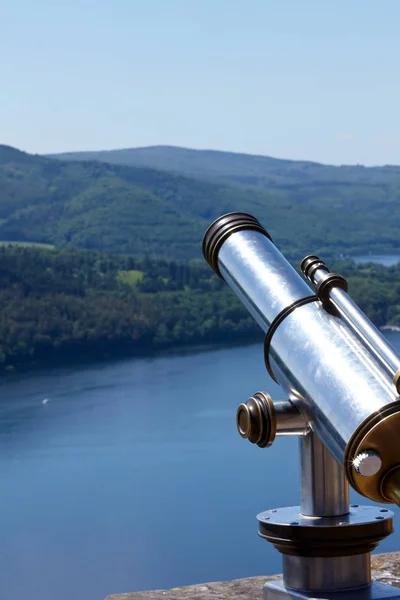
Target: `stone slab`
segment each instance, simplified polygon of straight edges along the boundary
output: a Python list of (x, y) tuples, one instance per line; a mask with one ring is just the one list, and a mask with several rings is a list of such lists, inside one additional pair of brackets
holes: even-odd
[[(229, 581), (205, 583), (165, 590), (151, 590), (142, 592), (117, 594), (108, 596), (106, 600), (229, 600), (251, 600), (262, 599), (262, 590), (265, 582), (281, 578), (277, 576), (261, 576)], [(372, 559), (373, 579), (392, 586), (400, 587), (400, 552), (394, 552), (385, 554), (374, 555)]]

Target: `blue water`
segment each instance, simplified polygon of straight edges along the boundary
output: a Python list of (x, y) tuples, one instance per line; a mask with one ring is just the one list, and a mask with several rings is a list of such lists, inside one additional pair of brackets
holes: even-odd
[[(299, 503), (298, 447), (295, 439), (278, 439), (270, 449), (262, 450), (239, 438), (235, 428), (236, 406), (257, 390), (266, 389), (277, 399), (282, 397), (279, 388), (266, 376), (261, 343), (253, 346), (132, 360), (78, 369), (56, 369), (34, 374), (12, 375), (0, 381), (0, 473), (1, 477), (0, 550), (0, 597), (16, 600), (102, 600), (107, 594), (153, 588), (165, 588), (200, 582), (274, 573), (281, 570), (280, 554), (257, 536), (256, 514), (267, 508)], [(400, 548), (400, 536), (396, 533), (379, 547), (384, 550)], [(388, 333), (393, 343), (400, 349), (400, 333)]]
[(355, 256), (351, 258), (358, 264), (370, 263), (374, 263), (382, 265), (387, 267), (397, 265), (400, 261), (400, 255), (365, 255), (361, 256)]

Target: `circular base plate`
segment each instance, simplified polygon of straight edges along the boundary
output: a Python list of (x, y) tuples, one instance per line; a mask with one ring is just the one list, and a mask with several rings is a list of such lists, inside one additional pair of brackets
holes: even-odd
[(272, 543), (281, 553), (300, 556), (342, 556), (360, 554), (372, 551), (382, 539), (391, 534), (393, 530), (392, 526), (393, 512), (383, 507), (352, 505), (349, 514), (336, 517), (307, 517), (302, 515), (299, 506), (273, 509), (261, 513), (256, 516), (259, 522), (259, 535)]

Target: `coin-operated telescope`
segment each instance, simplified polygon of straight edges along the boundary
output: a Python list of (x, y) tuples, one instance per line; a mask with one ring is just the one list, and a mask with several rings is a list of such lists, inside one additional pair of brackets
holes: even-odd
[(283, 555), (283, 581), (265, 584), (264, 600), (320, 598), (369, 600), (400, 598), (400, 590), (371, 581), (370, 553), (392, 530), (393, 513), (383, 506), (349, 505), (348, 482), (359, 493), (376, 502), (400, 504), (400, 359), (390, 345), (347, 294), (347, 281), (331, 271), (317, 256), (308, 256), (300, 263), (304, 276), (317, 288), (315, 293), (279, 252), (270, 236), (257, 219), (245, 212), (223, 215), (208, 228), (203, 241), (203, 254), (216, 273), (228, 283), (266, 334), (264, 346), (265, 365), (270, 375), (285, 391), (287, 400), (276, 402), (265, 392), (257, 392), (237, 409), (237, 425), (240, 436), (263, 448), (270, 446), (276, 435), (298, 435), (300, 439), (301, 471), (301, 506), (271, 509), (258, 515), (259, 535), (274, 545)]

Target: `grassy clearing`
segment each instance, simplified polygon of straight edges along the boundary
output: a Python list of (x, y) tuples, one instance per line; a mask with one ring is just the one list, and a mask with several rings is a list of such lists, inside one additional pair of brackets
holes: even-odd
[(143, 278), (144, 274), (144, 272), (139, 270), (130, 270), (126, 271), (119, 271), (117, 277), (117, 279), (125, 284), (135, 287), (138, 281), (139, 281)]

